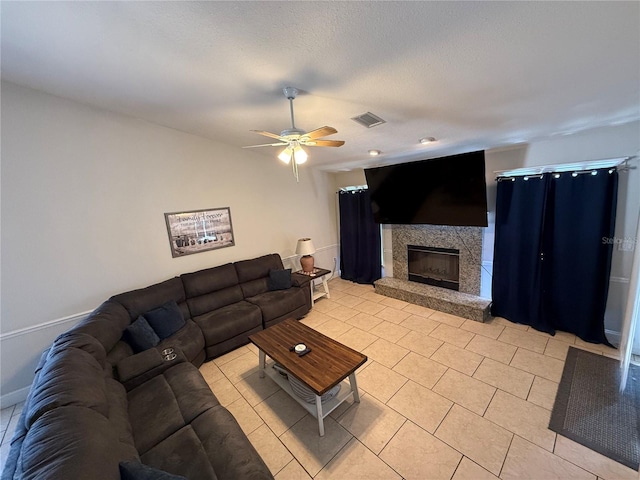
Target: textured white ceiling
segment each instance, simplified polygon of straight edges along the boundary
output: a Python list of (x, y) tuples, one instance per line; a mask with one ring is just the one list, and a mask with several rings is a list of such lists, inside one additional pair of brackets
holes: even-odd
[[(288, 84), (304, 91), (294, 103), (297, 126), (307, 131), (328, 124), (340, 132), (328, 138), (346, 140), (343, 148), (309, 148), (311, 164), (332, 170), (372, 164), (367, 149), (382, 149), (381, 163), (431, 157), (522, 142), (640, 118), (640, 2), (143, 2), (1, 2), (2, 79), (237, 146), (265, 143), (269, 140), (248, 131), (254, 128), (278, 133), (290, 125), (288, 103), (280, 89)], [(368, 110), (389, 122), (368, 130), (349, 119)], [(416, 142), (423, 136), (434, 136), (440, 141), (427, 147)], [(251, 150), (275, 159), (277, 148)]]

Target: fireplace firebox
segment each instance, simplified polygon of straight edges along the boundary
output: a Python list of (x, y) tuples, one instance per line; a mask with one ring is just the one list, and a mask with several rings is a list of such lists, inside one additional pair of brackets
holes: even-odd
[(454, 290), (459, 290), (459, 250), (454, 249), (407, 245), (408, 273), (408, 280)]

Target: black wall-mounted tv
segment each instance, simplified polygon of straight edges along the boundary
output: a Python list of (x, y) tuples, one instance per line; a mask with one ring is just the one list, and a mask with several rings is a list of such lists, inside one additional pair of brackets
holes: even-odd
[(484, 150), (468, 153), (395, 165), (365, 169), (365, 173), (375, 222), (383, 224), (423, 224), (461, 226), (487, 226), (487, 210)]

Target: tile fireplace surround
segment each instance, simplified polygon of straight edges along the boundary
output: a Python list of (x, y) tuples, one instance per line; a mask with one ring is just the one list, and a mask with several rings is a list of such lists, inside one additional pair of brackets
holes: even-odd
[[(490, 300), (479, 297), (481, 287), (482, 249), (482, 228), (423, 225), (393, 225), (392, 230), (393, 278), (385, 277), (375, 282), (376, 293), (474, 320), (484, 322), (490, 317), (489, 310)], [(430, 247), (456, 249), (460, 251), (460, 289), (456, 291), (408, 281), (407, 245), (416, 245)]]

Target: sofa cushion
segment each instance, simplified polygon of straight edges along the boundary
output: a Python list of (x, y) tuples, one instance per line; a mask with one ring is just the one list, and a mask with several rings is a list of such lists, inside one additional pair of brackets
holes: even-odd
[(157, 334), (160, 339), (168, 338), (179, 330), (186, 324), (180, 309), (175, 301), (172, 300), (143, 314), (144, 317), (152, 328)]
[(136, 447), (139, 454), (143, 454), (176, 431), (184, 426), (184, 421), (181, 415), (180, 408), (170, 386), (163, 375), (158, 375), (128, 393), (129, 415)]
[(237, 422), (227, 409), (220, 405), (203, 413), (182, 429), (166, 439), (141, 457), (143, 462), (174, 473), (183, 475), (192, 480), (208, 480), (214, 478), (221, 480), (235, 480), (239, 479), (264, 480), (273, 478), (268, 468), (239, 426)]
[(230, 263), (219, 266), (181, 275), (187, 298), (191, 298), (207, 294), (208, 293), (218, 291), (236, 285), (239, 283), (235, 267)]
[(232, 264), (227, 264), (221, 266), (203, 270), (197, 272), (181, 275), (187, 296), (187, 303), (193, 318), (197, 316), (228, 305), (243, 300), (243, 294), (238, 282), (237, 274), (235, 268)]
[(65, 406), (47, 412), (34, 423), (24, 439), (20, 456), (14, 478), (33, 479), (37, 478), (68, 479), (115, 480), (120, 479), (118, 466), (120, 461), (138, 459), (134, 448), (126, 448), (118, 440), (117, 435), (107, 418), (91, 409), (75, 406)]
[(219, 480), (251, 479), (256, 480), (273, 478), (268, 468), (240, 427), (237, 421), (226, 408), (220, 406), (209, 410), (191, 422), (191, 426), (209, 455), (209, 459)]
[[(96, 338), (91, 335), (73, 330), (60, 334), (52, 345), (49, 351), (50, 353), (63, 350), (69, 348), (76, 348), (84, 351), (88, 353), (99, 363), (102, 368), (105, 368), (107, 363), (106, 353), (103, 346)], [(44, 366), (44, 361), (41, 365)]]
[(187, 299), (188, 304), (193, 318), (203, 314), (232, 304), (243, 300), (244, 298), (240, 285), (235, 285), (220, 290), (196, 297)]
[(172, 389), (180, 407), (181, 413), (185, 423), (189, 423), (205, 411), (220, 404), (202, 375), (199, 370), (190, 364), (185, 363), (176, 365), (163, 373), (164, 377)]
[(90, 314), (89, 317), (70, 330), (74, 332), (85, 333), (94, 337), (103, 345), (104, 349), (108, 354), (121, 338), (124, 330), (131, 322), (128, 312), (121, 304), (111, 301), (106, 301)]
[(113, 348), (108, 352), (107, 356), (107, 360), (114, 368), (118, 362), (125, 358), (134, 354), (135, 353), (130, 345), (122, 340), (117, 342)]
[(128, 312), (131, 320), (135, 319), (140, 315), (162, 305), (173, 299), (178, 305), (185, 319), (190, 318), (190, 313), (186, 301), (186, 296), (181, 278), (176, 277), (144, 288), (127, 292), (111, 297), (111, 300), (123, 305)]
[(291, 288), (292, 286), (291, 269), (284, 269), (280, 270), (270, 269), (269, 274), (268, 287), (270, 291), (279, 290), (283, 290)]
[(284, 269), (280, 256), (277, 254), (269, 254), (257, 258), (235, 262), (234, 266), (237, 272), (239, 283), (243, 283), (254, 279), (268, 277), (269, 269)]
[(127, 327), (123, 333), (123, 337), (127, 343), (131, 346), (134, 352), (141, 352), (156, 346), (160, 342), (160, 338), (144, 316), (139, 316), (132, 324)]
[(128, 397), (129, 413), (135, 444), (139, 453), (143, 454), (207, 410), (220, 404), (196, 367), (189, 363), (179, 363), (130, 391)]
[(64, 406), (78, 406), (93, 410), (107, 419), (109, 410), (106, 392), (104, 370), (94, 357), (86, 351), (75, 348), (67, 348), (59, 350), (51, 350), (46, 362), (38, 374), (37, 383), (35, 381), (29, 394), (29, 403), (24, 405), (27, 411), (25, 418), (25, 425), (28, 430), (42, 415), (51, 410)]
[(193, 362), (198, 358), (205, 348), (205, 339), (201, 330), (197, 324), (192, 320), (187, 320), (185, 326), (179, 330), (173, 335), (163, 340), (158, 344), (157, 348), (161, 350), (170, 347), (177, 347), (182, 351), (189, 362)]
[(119, 469), (122, 480), (187, 480), (186, 477), (171, 474), (139, 462), (128, 461), (119, 463)]
[(109, 408), (108, 417), (111, 425), (115, 432), (120, 443), (135, 449), (131, 424), (129, 420), (127, 393), (123, 385), (115, 379), (107, 379), (105, 382), (107, 397), (109, 404)]
[(234, 263), (242, 290), (245, 298), (260, 294), (268, 291), (267, 279), (269, 278), (269, 270), (273, 269), (278, 270), (284, 268), (281, 258), (278, 254), (270, 254), (253, 259), (241, 261)]
[(212, 311), (194, 318), (195, 321), (204, 334), (205, 342), (207, 346), (214, 345), (223, 341), (242, 334), (262, 325), (262, 315), (259, 307), (243, 300), (231, 305)]
[(306, 305), (306, 290), (298, 288), (290, 288), (292, 289), (271, 291), (247, 298), (247, 301), (259, 307), (262, 313), (264, 321), (268, 322), (276, 318), (288, 314), (301, 307)]
[(141, 456), (141, 461), (164, 471), (183, 476), (191, 480), (214, 480), (218, 479), (209, 459), (209, 456), (202, 443), (190, 425), (186, 425), (163, 440)]

